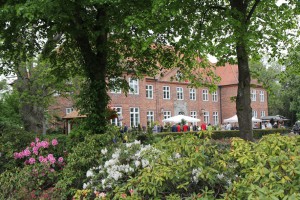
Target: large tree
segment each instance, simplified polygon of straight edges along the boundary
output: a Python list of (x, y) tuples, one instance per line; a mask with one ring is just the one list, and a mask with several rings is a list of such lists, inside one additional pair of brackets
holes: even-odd
[[(237, 63), (239, 72), (238, 81), (239, 79), (236, 106), (240, 130), (243, 138), (249, 141), (253, 139), (251, 118), (252, 114), (250, 94), (250, 86), (251, 80), (249, 66), (249, 58), (254, 59), (258, 59), (267, 53), (274, 57), (282, 57), (282, 49), (287, 50), (295, 41), (295, 36), (297, 33), (293, 30), (297, 29), (297, 14), (299, 10), (297, 0), (289, 0), (285, 3), (281, 4), (274, 0), (263, 1), (259, 0), (212, 0), (202, 1), (198, 0), (178, 1), (172, 1), (156, 0), (154, 9), (157, 14), (157, 19), (161, 21), (161, 26), (153, 26), (158, 32), (166, 26), (165, 36), (178, 51), (185, 55), (188, 60), (194, 56), (198, 56), (202, 57), (208, 54), (216, 56), (218, 60), (217, 65), (221, 66), (226, 62)], [(178, 41), (173, 40), (174, 36)]]
[[(3, 72), (18, 69), (22, 66), (26, 66), (33, 58), (46, 59), (50, 58), (53, 73), (59, 76), (68, 77), (66, 74), (82, 69), (86, 82), (80, 103), (82, 113), (89, 115), (88, 124), (94, 133), (103, 132), (106, 124), (107, 108), (109, 97), (107, 93), (108, 86), (122, 85), (128, 90), (128, 85), (124, 79), (113, 79), (116, 84), (106, 82), (112, 78), (122, 77), (124, 73), (130, 73), (136, 76), (147, 73), (154, 76), (160, 69), (156, 64), (161, 59), (165, 67), (170, 66), (171, 61), (166, 58), (172, 54), (170, 49), (162, 49), (158, 43), (152, 47), (155, 38), (152, 33), (139, 32), (138, 24), (142, 24), (151, 11), (151, 1), (129, 1), (101, 0), (95, 1), (81, 0), (75, 1), (63, 0), (46, 1), (42, 0), (30, 1), (22, 0), (20, 1), (1, 1), (0, 6), (0, 42), (1, 68)], [(141, 21), (133, 23), (131, 17)], [(159, 58), (155, 55), (164, 55)]]

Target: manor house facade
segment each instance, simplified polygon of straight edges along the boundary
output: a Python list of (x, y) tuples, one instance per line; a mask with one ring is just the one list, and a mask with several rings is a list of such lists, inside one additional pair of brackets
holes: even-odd
[[(237, 94), (238, 82), (238, 69), (237, 65), (232, 65), (226, 64), (225, 67), (216, 67), (216, 74), (220, 76), (221, 80), (216, 91), (211, 94), (207, 88), (192, 88), (188, 86), (188, 82), (179, 82), (171, 80), (177, 73), (176, 69), (170, 71), (162, 77), (157, 77), (153, 78), (147, 77), (140, 80), (135, 80), (128, 77), (129, 84), (133, 91), (129, 92), (127, 96), (120, 90), (116, 91), (110, 91), (111, 103), (111, 108), (115, 109), (119, 117), (110, 121), (112, 123), (119, 126), (126, 125), (130, 127), (136, 127), (140, 124), (142, 126), (147, 126), (147, 123), (151, 123), (156, 122), (163, 125), (162, 120), (179, 114), (183, 114), (200, 119), (202, 122), (209, 123), (213, 125), (220, 125), (224, 119), (231, 117), (236, 114), (236, 107), (234, 98)], [(251, 83), (251, 101), (252, 113), (257, 119), (268, 115), (267, 92), (254, 79)]]

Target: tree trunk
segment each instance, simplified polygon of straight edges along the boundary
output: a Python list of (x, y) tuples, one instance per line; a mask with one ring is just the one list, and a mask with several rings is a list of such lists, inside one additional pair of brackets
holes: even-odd
[(107, 61), (108, 57), (107, 52), (108, 22), (105, 10), (100, 8), (98, 11), (97, 22), (98, 20), (98, 25), (94, 27), (94, 31), (98, 33), (94, 43), (90, 41), (94, 41), (90, 37), (88, 31), (84, 29), (84, 24), (83, 20), (79, 18), (78, 21), (82, 28), (79, 32), (80, 34), (76, 35), (75, 38), (83, 56), (85, 71), (87, 75), (88, 79), (87, 91), (82, 92), (86, 96), (80, 96), (85, 100), (81, 100), (83, 108), (87, 113), (88, 117), (86, 122), (89, 129), (94, 133), (104, 133), (107, 122), (107, 107), (110, 99), (107, 93), (106, 72), (107, 74)]
[(252, 120), (252, 113), (250, 93), (250, 84), (251, 80), (250, 73), (246, 41), (248, 22), (249, 24), (247, 13), (247, 8), (248, 4), (243, 1), (239, 0), (231, 0), (232, 17), (236, 22), (234, 29), (234, 34), (236, 38), (236, 52), (238, 63), (239, 78), (238, 89), (237, 94), (236, 107), (239, 124), (240, 134), (243, 139), (253, 141)]
[(239, 124), (239, 128), (240, 130), (241, 136), (243, 139), (252, 141), (253, 139), (252, 124), (252, 110), (251, 105), (250, 88), (250, 84), (251, 80), (249, 67), (248, 60), (248, 56), (244, 46), (238, 46), (237, 49), (238, 65), (239, 75), (239, 79), (237, 96), (236, 107)]

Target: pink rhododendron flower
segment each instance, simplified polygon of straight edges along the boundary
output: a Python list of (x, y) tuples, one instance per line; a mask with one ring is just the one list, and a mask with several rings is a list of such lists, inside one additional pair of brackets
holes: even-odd
[(58, 162), (62, 163), (64, 161), (63, 157), (59, 157), (58, 160)]
[(39, 138), (35, 138), (35, 141), (38, 142), (39, 142)]
[(47, 157), (47, 158), (51, 164), (54, 164), (56, 161), (55, 156), (54, 158), (53, 154), (49, 154)]
[(34, 164), (36, 162), (35, 158), (30, 158), (28, 161), (29, 164)]
[(53, 139), (51, 143), (52, 143), (53, 146), (56, 146), (58, 143), (57, 139)]
[(17, 159), (22, 158), (23, 157), (21, 153), (15, 152), (14, 154), (14, 158)]
[(31, 153), (29, 149), (30, 148), (26, 148), (22, 153), (23, 155), (27, 157), (31, 155)]
[(38, 148), (38, 146), (34, 146), (36, 147), (32, 147), (34, 148), (32, 149), (34, 154), (37, 155), (38, 155), (39, 146)]
[(31, 142), (30, 146), (33, 147), (35, 146), (35, 142)]

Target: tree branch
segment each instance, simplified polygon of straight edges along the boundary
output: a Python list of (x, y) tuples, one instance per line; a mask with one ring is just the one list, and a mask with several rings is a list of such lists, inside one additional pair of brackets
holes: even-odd
[(248, 23), (250, 22), (250, 18), (251, 18), (257, 6), (260, 2), (262, 0), (255, 0), (255, 2), (248, 15), (245, 22)]

